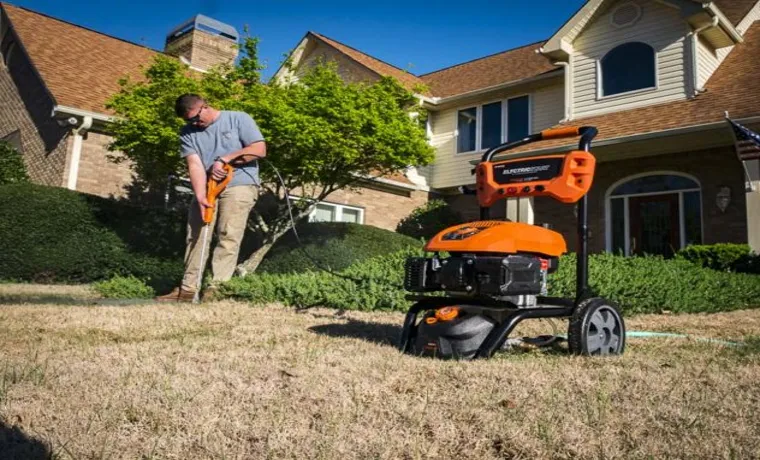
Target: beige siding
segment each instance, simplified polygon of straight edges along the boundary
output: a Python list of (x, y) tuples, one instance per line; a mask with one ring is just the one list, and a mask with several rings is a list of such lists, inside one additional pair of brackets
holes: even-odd
[(760, 20), (760, 1), (755, 6), (743, 19), (737, 26), (738, 31), (743, 35), (750, 26), (756, 21)]
[(713, 47), (702, 38), (700, 38), (697, 44), (698, 82), (699, 87), (703, 87), (721, 63), (721, 60), (719, 55)]
[(352, 82), (377, 80), (378, 76), (361, 65), (332, 48), (319, 42), (316, 46), (307, 48), (306, 53), (308, 53), (299, 64), (295, 72), (295, 78), (291, 81), (297, 81), (299, 77), (302, 77), (307, 70), (321, 59), (328, 62), (336, 62), (338, 67), (338, 72), (344, 80)]
[[(637, 2), (642, 8), (641, 17), (634, 25), (618, 29), (610, 25), (609, 10), (594, 20), (578, 37), (573, 46), (573, 116), (577, 117), (593, 115), (686, 98), (689, 78), (686, 65), (688, 55), (685, 51), (685, 37), (689, 30), (687, 24), (680, 16), (678, 11), (651, 0), (642, 0)], [(657, 54), (657, 89), (599, 99), (598, 62), (608, 51), (621, 44), (632, 41), (640, 41), (651, 45)]]
[(483, 152), (456, 154), (457, 110), (497, 100), (526, 94), (530, 94), (531, 100), (531, 125), (533, 133), (554, 126), (564, 117), (564, 89), (562, 81), (558, 79), (550, 84), (532, 88), (528, 90), (516, 91), (500, 94), (496, 93), (478, 100), (461, 104), (456, 107), (451, 107), (431, 114), (431, 143), (436, 149), (436, 159), (432, 170), (431, 187), (436, 188), (442, 188), (474, 183), (474, 177), (471, 173), (472, 165), (468, 162), (478, 158)]

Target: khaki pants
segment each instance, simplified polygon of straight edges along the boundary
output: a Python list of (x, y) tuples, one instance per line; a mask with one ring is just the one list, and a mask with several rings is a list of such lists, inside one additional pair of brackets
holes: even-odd
[[(218, 239), (218, 243), (214, 250), (211, 263), (212, 275), (212, 283), (224, 282), (231, 278), (237, 263), (241, 241), (244, 235), (250, 211), (258, 198), (258, 187), (251, 185), (227, 187), (219, 196), (217, 200), (215, 213), (209, 228), (204, 252), (203, 268), (207, 264), (214, 228)], [(188, 214), (187, 237), (187, 244), (185, 258), (185, 271), (182, 283), (182, 290), (195, 292), (199, 285), (199, 280), (203, 270), (200, 270), (204, 224), (201, 217), (198, 202), (194, 199), (191, 204)]]

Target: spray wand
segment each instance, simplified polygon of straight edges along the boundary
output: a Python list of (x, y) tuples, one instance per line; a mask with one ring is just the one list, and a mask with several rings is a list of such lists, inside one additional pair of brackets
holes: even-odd
[(224, 179), (218, 182), (209, 175), (207, 183), (206, 196), (209, 207), (203, 209), (202, 218), (204, 224), (201, 250), (200, 265), (198, 273), (198, 277), (197, 286), (193, 301), (196, 304), (199, 300), (204, 268), (205, 251), (207, 244), (208, 236), (208, 232), (212, 222), (218, 197), (232, 179), (233, 175), (233, 167), (225, 163), (223, 167), (227, 173)]

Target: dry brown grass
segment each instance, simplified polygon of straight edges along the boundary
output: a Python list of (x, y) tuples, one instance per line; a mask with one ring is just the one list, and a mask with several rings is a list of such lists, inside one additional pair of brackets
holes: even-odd
[[(674, 339), (631, 339), (623, 358), (593, 359), (570, 357), (561, 350), (503, 354), (487, 362), (443, 362), (400, 355), (391, 345), (400, 331), (401, 314), (350, 312), (338, 317), (330, 310), (295, 311), (277, 306), (262, 308), (231, 302), (195, 305), (78, 306), (16, 303), (0, 306), (0, 449), (48, 451), (61, 458), (338, 458), (342, 459), (493, 458), (754, 458), (760, 451), (760, 357), (756, 346), (746, 352), (692, 340)], [(647, 316), (627, 319), (629, 330), (672, 331), (726, 339), (760, 336), (760, 310), (717, 315)], [(533, 320), (518, 332), (529, 334), (551, 332), (546, 324)], [(5, 285), (0, 293), (10, 295), (15, 287)]]

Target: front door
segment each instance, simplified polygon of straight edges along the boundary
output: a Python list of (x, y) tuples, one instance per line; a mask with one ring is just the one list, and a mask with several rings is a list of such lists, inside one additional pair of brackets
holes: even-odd
[(629, 198), (631, 254), (641, 255), (646, 254), (662, 255), (670, 258), (680, 247), (680, 240), (679, 203), (678, 194), (655, 195), (634, 197)]

